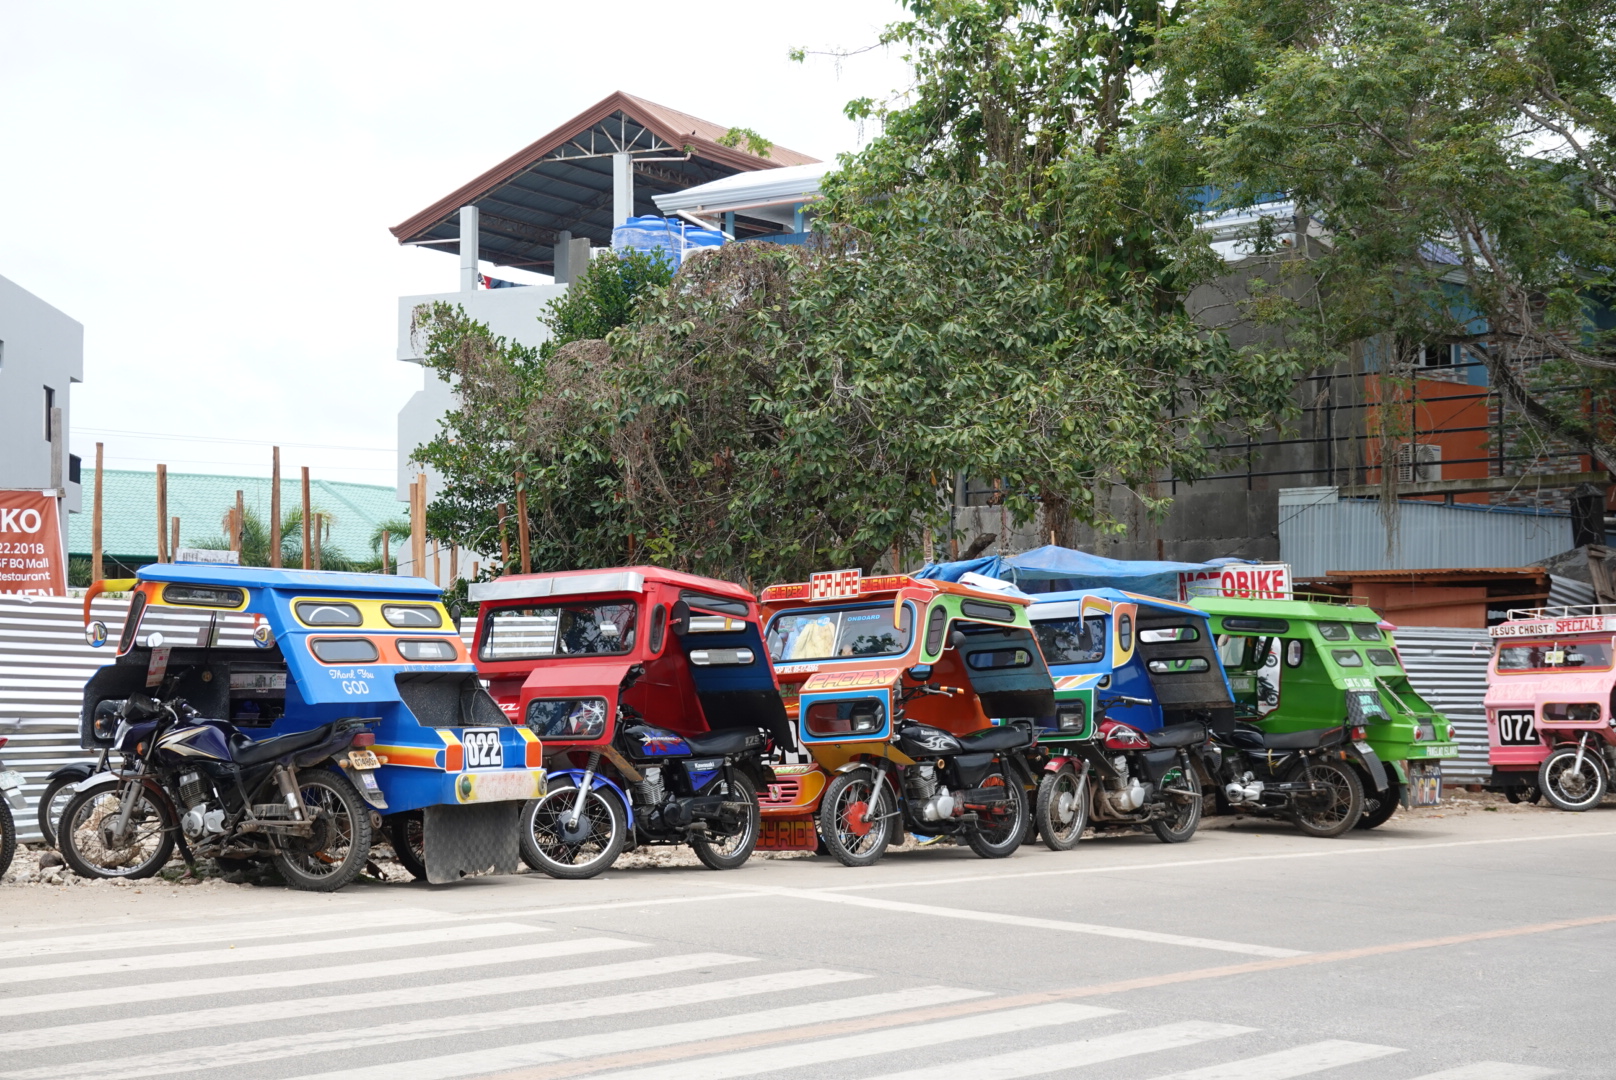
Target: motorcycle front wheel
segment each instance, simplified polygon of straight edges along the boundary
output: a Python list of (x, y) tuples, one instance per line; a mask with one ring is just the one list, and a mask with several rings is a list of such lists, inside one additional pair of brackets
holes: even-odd
[(286, 837), (273, 857), (274, 864), (290, 888), (302, 891), (333, 892), (350, 883), (363, 871), (369, 859), (373, 840), (369, 807), (344, 775), (329, 769), (302, 770), (296, 775), (301, 795), (314, 820), (314, 828), (310, 837)]
[(1008, 857), (1021, 846), (1029, 814), (1025, 792), (1019, 780), (1008, 767), (1001, 765), (1002, 773), (989, 776), (984, 783), (985, 787), (1003, 787), (1005, 791), (1004, 809), (991, 818), (986, 815), (979, 816), (977, 826), (967, 834), (967, 843), (979, 857), (993, 859)]
[(1585, 811), (1599, 805), (1608, 790), (1608, 775), (1598, 747), (1590, 747), (1583, 752), (1581, 766), (1577, 764), (1578, 748), (1575, 744), (1561, 746), (1553, 751), (1540, 767), (1539, 786), (1552, 804), (1562, 810), (1576, 812)]
[(761, 814), (755, 787), (747, 776), (738, 772), (733, 774), (733, 789), (726, 788), (725, 781), (720, 780), (707, 789), (708, 793), (724, 795), (726, 802), (737, 804), (745, 815), (744, 823), (736, 835), (728, 837), (711, 837), (691, 836), (690, 845), (701, 862), (710, 869), (725, 870), (737, 868), (749, 859), (756, 845), (761, 830)]
[(1070, 850), (1078, 844), (1087, 825), (1089, 809), (1089, 794), (1086, 777), (1080, 776), (1077, 770), (1069, 766), (1043, 776), (1038, 787), (1035, 816), (1044, 843), (1050, 850), (1059, 851)]
[(77, 793), (65, 806), (58, 831), (58, 846), (66, 864), (81, 877), (139, 879), (152, 876), (166, 863), (173, 852), (178, 825), (166, 799), (159, 799), (141, 785), (130, 794), (134, 801), (123, 834), (115, 835), (126, 783), (115, 779), (104, 781)]
[(896, 812), (895, 800), (890, 789), (884, 793), (880, 815), (872, 820), (866, 820), (877, 783), (885, 783), (880, 779), (872, 779), (868, 772), (862, 770), (839, 775), (831, 782), (821, 801), (819, 831), (829, 852), (845, 866), (855, 867), (872, 865), (881, 858), (892, 838), (894, 818), (890, 815)]
[(1305, 834), (1321, 838), (1337, 837), (1354, 828), (1362, 816), (1364, 803), (1363, 789), (1355, 769), (1344, 762), (1322, 758), (1304, 759), (1288, 776), (1291, 781), (1322, 785), (1324, 793), (1299, 797), (1290, 816), (1294, 824)]
[(568, 826), (567, 821), (578, 795), (576, 783), (569, 781), (549, 790), (544, 797), (524, 803), (519, 818), (521, 856), (530, 868), (559, 879), (581, 880), (593, 877), (611, 867), (623, 849), (627, 838), (626, 812), (615, 794), (603, 787), (592, 786), (585, 795), (581, 817), (575, 826)]

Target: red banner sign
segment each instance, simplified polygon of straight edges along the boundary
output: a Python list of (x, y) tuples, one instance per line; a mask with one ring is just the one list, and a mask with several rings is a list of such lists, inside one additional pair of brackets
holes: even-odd
[(57, 501), (53, 494), (34, 491), (0, 491), (0, 594), (18, 594), (48, 596), (65, 596), (67, 589), (65, 557), (60, 537)]

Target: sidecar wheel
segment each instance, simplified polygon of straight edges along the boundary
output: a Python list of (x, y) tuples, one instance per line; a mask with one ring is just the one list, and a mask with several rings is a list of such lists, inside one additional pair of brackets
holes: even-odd
[(398, 861), (414, 880), (425, 880), (427, 875), (424, 859), (424, 814), (420, 811), (411, 811), (390, 816), (386, 823), (388, 839)]

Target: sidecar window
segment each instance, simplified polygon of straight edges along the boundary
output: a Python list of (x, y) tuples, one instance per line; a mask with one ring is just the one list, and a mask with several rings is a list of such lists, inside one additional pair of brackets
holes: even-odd
[(637, 607), (633, 602), (607, 602), (591, 604), (496, 608), (485, 616), (480, 655), (484, 661), (518, 660), (554, 657), (621, 655), (631, 652), (635, 643)]
[(1100, 662), (1106, 655), (1106, 630), (1104, 616), (1090, 616), (1083, 618), (1038, 620), (1033, 624), (1040, 645), (1049, 664), (1087, 664)]
[(308, 626), (327, 627), (356, 627), (363, 625), (363, 617), (358, 607), (352, 603), (325, 601), (299, 601), (293, 606), (299, 620)]

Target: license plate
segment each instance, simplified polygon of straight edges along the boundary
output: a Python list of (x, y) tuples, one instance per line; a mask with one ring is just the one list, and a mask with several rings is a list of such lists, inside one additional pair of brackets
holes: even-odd
[(366, 770), (361, 770), (358, 774), (363, 787), (368, 791), (375, 792), (379, 791), (379, 785), (373, 772)]
[(464, 766), (466, 770), (483, 769), (502, 769), (504, 765), (504, 753), (500, 737), (500, 732), (496, 729), (466, 729), (461, 738), (464, 749)]
[(812, 851), (817, 849), (818, 837), (812, 819), (776, 819), (765, 818), (762, 822), (762, 831), (756, 846), (757, 850), (801, 850)]
[(1409, 804), (1415, 807), (1439, 806), (1441, 798), (1442, 776), (1440, 763), (1425, 764), (1412, 764), (1408, 766), (1409, 792)]
[(1354, 740), (1353, 744), (1358, 751), (1363, 754), (1369, 754), (1373, 753), (1371, 746), (1366, 742), (1362, 740)]
[(0, 772), (0, 789), (9, 792), (21, 789), (24, 783), (24, 777), (20, 773), (13, 771)]
[(363, 770), (373, 770), (380, 768), (380, 762), (374, 752), (366, 750), (350, 750), (348, 756), (349, 763), (352, 768)]
[(1498, 743), (1503, 746), (1537, 746), (1541, 744), (1541, 739), (1535, 728), (1533, 711), (1520, 711), (1516, 712), (1498, 712), (1497, 717)]

